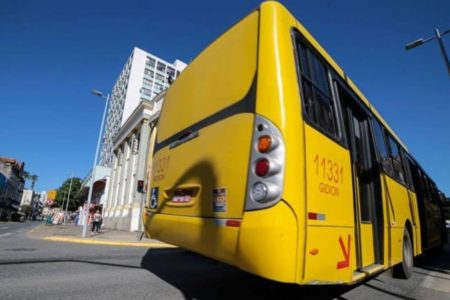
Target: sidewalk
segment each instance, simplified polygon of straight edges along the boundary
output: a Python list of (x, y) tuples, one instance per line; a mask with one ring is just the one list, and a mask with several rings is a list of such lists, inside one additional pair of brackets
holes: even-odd
[(84, 244), (112, 246), (144, 247), (149, 248), (173, 248), (173, 246), (154, 239), (148, 239), (144, 236), (141, 241), (137, 241), (137, 232), (122, 231), (104, 228), (98, 233), (92, 234), (89, 226), (88, 230), (87, 237), (83, 239), (82, 234), (83, 226), (75, 226), (71, 223), (64, 225), (47, 225), (43, 223), (41, 225), (29, 231), (28, 235), (33, 238), (58, 242), (64, 242)]

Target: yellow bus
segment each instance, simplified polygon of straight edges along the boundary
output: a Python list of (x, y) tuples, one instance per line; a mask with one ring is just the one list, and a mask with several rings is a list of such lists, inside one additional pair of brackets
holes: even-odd
[(303, 26), (280, 3), (268, 1), (229, 29), (199, 54), (167, 91), (159, 120), (154, 151), (150, 154), (149, 189), (144, 217), (146, 235), (196, 252), (266, 278), (282, 282), (302, 284), (328, 284), (353, 283), (394, 266), (394, 274), (405, 277), (411, 277), (414, 256), (443, 243), (441, 218), (436, 187), (399, 139), (346, 74)]

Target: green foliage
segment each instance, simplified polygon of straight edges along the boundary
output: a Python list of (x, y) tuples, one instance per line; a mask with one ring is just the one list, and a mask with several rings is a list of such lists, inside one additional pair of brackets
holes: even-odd
[(31, 176), (29, 172), (28, 171), (24, 171), (23, 174), (23, 178), (25, 182), (26, 185), (26, 181), (29, 180), (30, 180), (30, 176)]
[(34, 192), (34, 188), (35, 184), (39, 177), (38, 175), (31, 175), (28, 171), (24, 171), (23, 173), (23, 177), (25, 181), (31, 181), (31, 188)]
[(30, 173), (28, 171), (24, 171), (23, 173), (23, 177), (25, 180), (29, 180), (30, 178)]
[[(57, 193), (54, 206), (57, 206), (63, 208), (64, 210), (66, 205), (65, 202), (67, 200), (69, 193), (71, 178), (67, 178), (63, 183), (57, 190)], [(79, 205), (80, 200), (75, 198), (81, 188), (82, 180), (81, 178), (75, 177), (73, 179), (72, 186), (70, 192), (70, 197), (68, 209), (69, 211), (73, 211), (77, 209)], [(62, 207), (63, 203), (64, 201), (64, 207)]]
[(39, 176), (37, 175), (31, 175), (30, 177), (31, 183), (32, 181), (31, 188), (34, 192), (35, 181), (36, 182), (38, 180)]

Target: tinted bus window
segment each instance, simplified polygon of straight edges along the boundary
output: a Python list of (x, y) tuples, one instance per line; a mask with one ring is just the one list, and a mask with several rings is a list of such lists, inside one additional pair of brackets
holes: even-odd
[(390, 136), (388, 136), (388, 139), (390, 148), (393, 167), (393, 176), (398, 180), (403, 183), (405, 182), (404, 179), (404, 173), (402, 165), (402, 162), (398, 145), (394, 139)]
[(297, 48), (298, 60), (300, 65), (301, 83), (303, 94), (303, 107), (308, 120), (311, 122), (324, 132), (335, 138), (339, 137), (338, 133), (336, 111), (334, 102), (331, 96), (327, 69), (324, 63), (320, 60), (318, 56), (297, 39)]
[(390, 174), (392, 174), (392, 165), (391, 160), (389, 156), (388, 150), (385, 142), (383, 129), (380, 124), (377, 120), (373, 120), (373, 122), (374, 136), (378, 152), (380, 158), (380, 162), (385, 173)]

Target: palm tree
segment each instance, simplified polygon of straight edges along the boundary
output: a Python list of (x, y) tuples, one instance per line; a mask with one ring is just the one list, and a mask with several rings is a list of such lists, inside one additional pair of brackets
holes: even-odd
[(28, 180), (30, 180), (30, 173), (28, 171), (24, 171), (23, 174), (23, 176), (22, 176), (26, 184), (27, 179)]
[(38, 180), (39, 176), (37, 175), (31, 175), (30, 177), (31, 183), (32, 181), (31, 188), (34, 192), (35, 181), (36, 182)]

